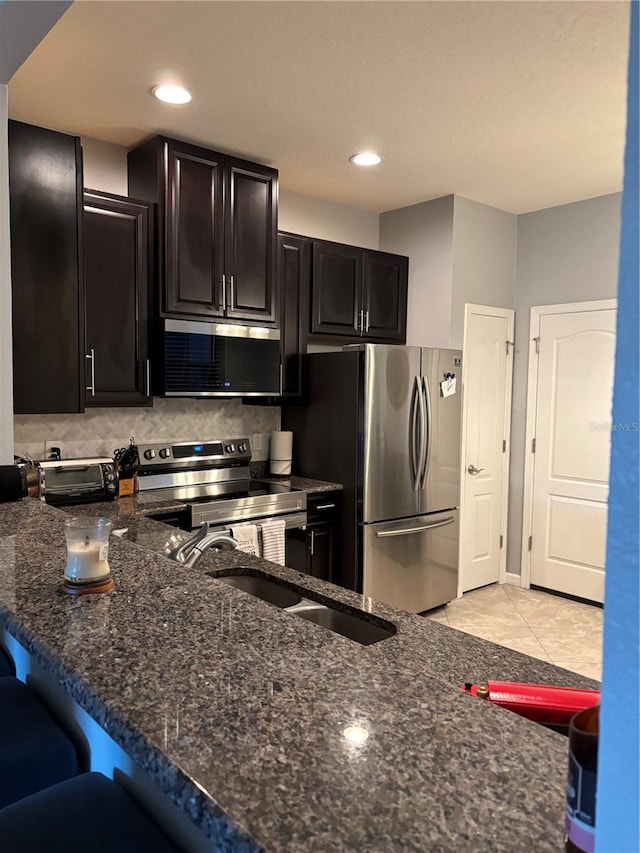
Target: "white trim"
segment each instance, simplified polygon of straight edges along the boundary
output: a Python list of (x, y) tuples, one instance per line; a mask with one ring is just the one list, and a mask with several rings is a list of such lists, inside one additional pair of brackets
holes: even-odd
[(504, 580), (501, 580), (501, 583), (512, 585), (519, 587), (521, 586), (521, 576), (517, 574), (510, 572), (505, 572), (504, 576)]
[[(465, 303), (463, 338), (462, 393), (462, 419), (460, 463), (460, 492), (461, 522), (459, 526), (459, 565), (457, 597), (461, 597), (463, 593), (463, 580), (462, 571), (464, 551), (463, 536), (462, 509), (465, 505), (466, 490), (465, 455), (468, 421), (468, 413), (466, 407), (466, 396), (464, 392), (468, 378), (467, 361), (464, 356), (467, 338), (468, 320), (471, 313), (506, 318), (509, 322), (508, 335), (510, 340), (514, 341), (514, 323), (515, 313), (513, 309), (507, 309), (471, 303)], [(507, 442), (506, 450), (503, 454), (503, 490), (501, 516), (501, 527), (504, 537), (499, 570), (499, 583), (506, 583), (507, 526), (508, 514), (510, 444), (514, 346), (510, 348), (505, 364), (508, 373), (506, 385), (505, 418), (503, 435)]]
[(534, 339), (539, 336), (540, 318), (545, 315), (576, 313), (617, 309), (617, 299), (600, 300), (552, 305), (532, 306), (530, 316), (529, 349), (526, 416), (525, 459), (521, 556), (521, 587), (530, 588), (531, 562), (528, 541), (532, 531), (535, 463), (535, 455), (531, 451), (532, 443), (535, 433), (537, 409), (538, 361)]

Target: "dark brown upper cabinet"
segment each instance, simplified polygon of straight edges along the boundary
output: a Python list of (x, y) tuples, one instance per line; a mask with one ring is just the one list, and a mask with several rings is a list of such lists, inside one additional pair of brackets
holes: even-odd
[(408, 269), (408, 258), (377, 251), (324, 241), (313, 240), (311, 334), (320, 338), (345, 337), (355, 341), (366, 341), (386, 343), (404, 343), (406, 339), (406, 324)]
[(282, 396), (286, 399), (299, 398), (303, 393), (303, 356), (306, 352), (307, 338), (308, 300), (310, 286), (310, 269), (311, 241), (303, 237), (280, 233), (278, 237), (278, 278), (280, 302), (281, 358), (283, 371), (282, 384)]
[(312, 292), (313, 304), (311, 332), (319, 334), (353, 336), (358, 334), (361, 315), (362, 291), (362, 250), (354, 247), (322, 241), (313, 241), (313, 255)]
[(161, 317), (228, 319), (244, 324), (276, 325), (276, 252), (278, 173), (274, 169), (236, 159), (176, 140), (157, 137), (130, 152), (128, 156), (129, 189), (132, 195), (157, 203), (157, 271), (161, 287), (156, 306)]
[(405, 343), (406, 337), (408, 274), (408, 258), (378, 251), (365, 250), (363, 264), (363, 298), (364, 324), (363, 337), (381, 339), (392, 342)]
[(82, 152), (79, 138), (10, 120), (8, 128), (11, 249), (14, 412), (18, 414), (82, 412), (84, 400), (84, 317), (82, 263)]
[(153, 207), (150, 203), (87, 189), (84, 194), (84, 238), (86, 367), (85, 406), (134, 406), (151, 405), (151, 369), (149, 357), (149, 293), (152, 244)]

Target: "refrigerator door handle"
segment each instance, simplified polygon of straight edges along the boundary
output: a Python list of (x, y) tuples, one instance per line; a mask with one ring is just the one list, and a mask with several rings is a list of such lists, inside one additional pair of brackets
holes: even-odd
[(409, 457), (411, 481), (413, 490), (417, 492), (419, 485), (420, 461), (419, 452), (418, 435), (420, 412), (420, 379), (417, 375), (414, 380), (414, 385), (412, 393), (410, 412), (409, 453)]
[(376, 531), (375, 536), (379, 538), (383, 538), (418, 533), (422, 533), (451, 524), (455, 520), (454, 516), (450, 516), (442, 520), (429, 524), (400, 529), (398, 530)]
[(425, 490), (430, 459), (431, 449), (432, 419), (431, 402), (428, 381), (426, 377), (422, 377), (421, 388), (422, 392), (424, 419), (424, 429), (423, 434), (424, 456), (423, 464), (420, 470), (420, 490)]

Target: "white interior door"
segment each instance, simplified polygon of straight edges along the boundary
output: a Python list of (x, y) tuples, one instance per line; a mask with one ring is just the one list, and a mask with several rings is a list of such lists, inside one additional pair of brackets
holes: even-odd
[(460, 593), (500, 580), (505, 571), (509, 438), (513, 353), (514, 310), (467, 304), (465, 308), (465, 327), (463, 351), (463, 435), (462, 442), (460, 538)]
[(530, 582), (536, 585), (599, 602), (603, 602), (611, 420), (614, 368), (616, 314), (614, 306), (593, 310), (568, 310), (573, 306), (558, 306), (562, 311), (553, 314), (553, 306), (548, 306), (549, 313), (538, 313), (538, 331), (531, 336), (538, 344), (537, 387), (534, 435), (535, 445), (530, 447), (533, 459), (533, 491), (530, 532)]

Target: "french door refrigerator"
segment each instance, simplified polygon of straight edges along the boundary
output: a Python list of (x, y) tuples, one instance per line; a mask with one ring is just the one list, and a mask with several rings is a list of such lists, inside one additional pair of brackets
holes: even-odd
[(457, 595), (462, 353), (453, 350), (369, 344), (346, 347), (343, 351), (308, 355), (308, 406), (283, 410), (284, 427), (294, 431), (295, 469), (302, 475), (340, 482), (344, 487), (342, 507), (342, 535), (336, 563), (334, 582), (411, 612), (422, 612), (450, 601)]

